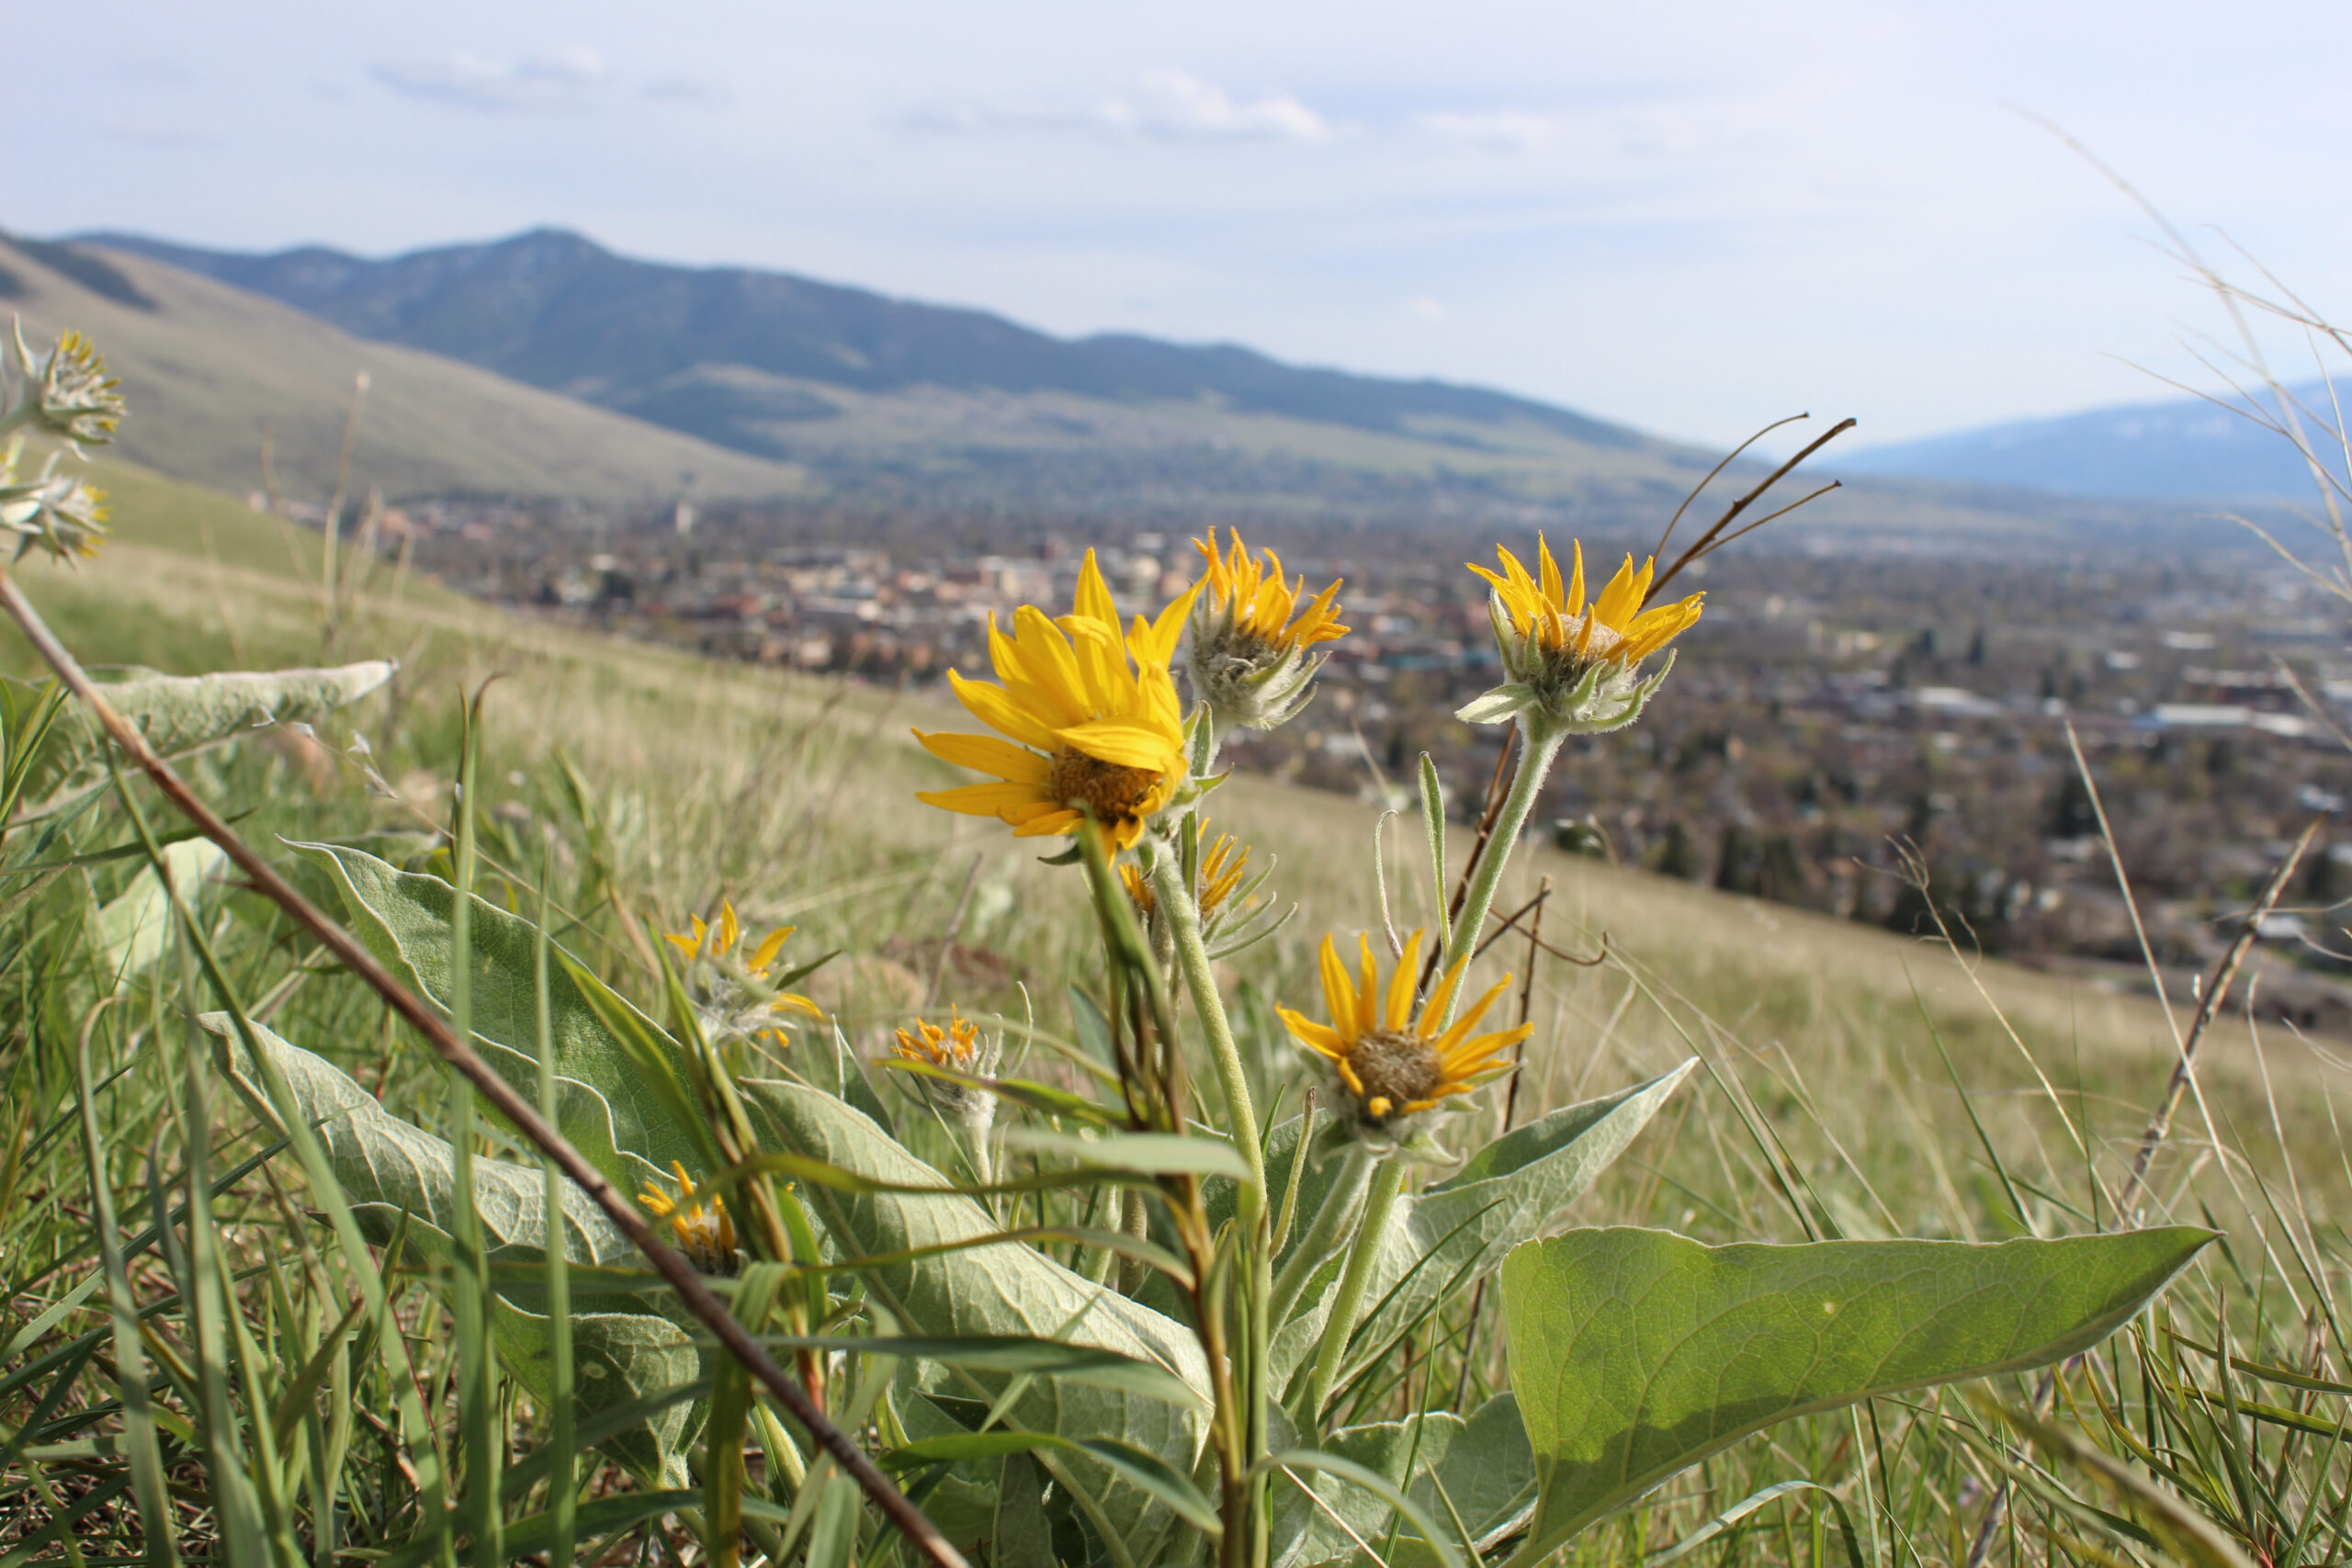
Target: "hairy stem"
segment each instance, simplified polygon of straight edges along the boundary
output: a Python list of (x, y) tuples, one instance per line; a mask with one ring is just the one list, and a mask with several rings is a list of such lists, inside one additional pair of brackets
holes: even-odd
[(1403, 1184), (1405, 1167), (1403, 1159), (1392, 1158), (1379, 1165), (1373, 1174), (1362, 1217), (1319, 1345), (1306, 1404), (1300, 1409), (1303, 1425), (1311, 1429), (1318, 1427), (1373, 1278), (1374, 1264)]
[(1210, 1043), (1231, 1121), (1229, 1134), (1250, 1173), (1238, 1191), (1236, 1213), (1246, 1225), (1254, 1225), (1265, 1215), (1267, 1185), (1258, 1122), (1245, 1068), (1217, 987), (1202, 934), (1198, 912), (1177, 856), (1163, 850), (1153, 857), (1151, 882), (1156, 901), (1173, 936), (1179, 964)]
[(1273, 1280), (1269, 1314), (1270, 1324), (1277, 1325), (1287, 1320), (1312, 1276), (1335, 1247), (1352, 1216), (1372, 1172), (1374, 1157), (1361, 1143), (1351, 1143), (1340, 1169), (1306, 1234), (1300, 1239), (1288, 1262)]
[[(1453, 925), (1442, 959), (1445, 969), (1476, 952), (1504, 872), (1548, 773), (1565, 739), (1566, 731), (1535, 717), (1532, 710), (1521, 718), (1521, 756), (1511, 787), (1494, 829), (1487, 853), (1481, 857), (1458, 919)], [(1438, 1031), (1449, 1026), (1467, 987), (1459, 984), (1453, 987), (1442, 1017), (1431, 1021)]]

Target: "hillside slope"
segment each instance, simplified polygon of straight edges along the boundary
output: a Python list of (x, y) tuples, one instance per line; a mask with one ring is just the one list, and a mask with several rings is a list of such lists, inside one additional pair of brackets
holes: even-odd
[(391, 494), (515, 494), (610, 502), (661, 501), (690, 481), (698, 494), (762, 497), (801, 491), (807, 478), (793, 467), (733, 452), (427, 353), (357, 339), (300, 310), (140, 257), (102, 255), (75, 247), (0, 242), (0, 308), (21, 317), (28, 338), (48, 338), (65, 326), (88, 332), (121, 377), (134, 413), (121, 426), (120, 455), (163, 472), (240, 493), (262, 486), (261, 440), (270, 431), (277, 475), (288, 496), (322, 500), (331, 489), (356, 375), (365, 370), (372, 380), (352, 467), (356, 490), (379, 485)]

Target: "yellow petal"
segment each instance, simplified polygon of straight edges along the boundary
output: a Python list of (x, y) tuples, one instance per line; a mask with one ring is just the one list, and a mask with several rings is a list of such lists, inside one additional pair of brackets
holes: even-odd
[(1014, 827), (1014, 837), (1019, 838), (1041, 836), (1068, 831), (1082, 819), (1081, 813), (1067, 808), (1059, 808), (1025, 819)]
[(1345, 1043), (1337, 1031), (1310, 1020), (1293, 1010), (1278, 1006), (1276, 1010), (1283, 1024), (1296, 1039), (1319, 1054), (1335, 1060), (1345, 1054)]
[(1572, 542), (1573, 562), (1571, 577), (1562, 608), (1565, 615), (1571, 616), (1577, 615), (1583, 610), (1586, 587), (1585, 567), (1580, 540), (1576, 540)]
[(1429, 1026), (1445, 1015), (1453, 996), (1461, 982), (1468, 962), (1466, 954), (1443, 974), (1424, 1004), (1420, 1016), (1419, 1032), (1426, 1035)]
[(1178, 739), (1157, 729), (1104, 719), (1064, 728), (1057, 733), (1056, 741), (1104, 762), (1155, 773), (1165, 772), (1178, 765), (1182, 755)]
[(1107, 624), (1115, 631), (1119, 621), (1116, 607), (1098, 566), (1094, 550), (1090, 547), (1081, 565), (1072, 613)]
[(1327, 933), (1318, 951), (1318, 964), (1329, 1013), (1337, 1031), (1345, 1040), (1351, 1043), (1363, 1032), (1356, 1015), (1354, 990), (1330, 935)]
[(1416, 976), (1419, 967), (1419, 953), (1424, 933), (1417, 930), (1408, 941), (1387, 988), (1385, 1028), (1392, 1032), (1403, 1032), (1408, 1020)]
[(1041, 714), (1067, 713), (1070, 723), (1091, 716), (1091, 705), (1076, 656), (1063, 629), (1034, 606), (1022, 606), (1016, 613), (1012, 649), (1017, 660), (1013, 670), (1000, 669), (1009, 691), (1017, 692), (1025, 705)]
[(1558, 566), (1548, 547), (1548, 541), (1539, 533), (1539, 561), (1542, 591), (1547, 602), (1555, 607), (1565, 604), (1565, 592)]
[(1357, 1017), (1360, 1022), (1360, 1032), (1368, 1032), (1379, 1027), (1379, 994), (1376, 965), (1368, 933), (1359, 933), (1360, 982), (1357, 991)]
[(664, 939), (674, 946), (689, 960), (699, 955), (699, 942), (695, 939), (681, 933), (664, 933)]
[(716, 952), (722, 956), (731, 953), (740, 938), (741, 928), (730, 900), (723, 899), (718, 928), (719, 935)]
[(925, 733), (916, 729), (916, 739), (932, 754), (956, 765), (974, 769), (1011, 782), (1043, 785), (1051, 777), (1051, 762), (1035, 751), (990, 737), (948, 732)]
[(1148, 663), (1165, 667), (1170, 664), (1186, 619), (1205, 583), (1197, 581), (1170, 603), (1150, 625), (1148, 637), (1140, 637), (1131, 631), (1129, 642), (1130, 651), (1139, 664)]
[(1620, 569), (1601, 593), (1596, 606), (1597, 619), (1613, 630), (1622, 629), (1640, 603), (1640, 594), (1635, 586), (1635, 571), (1629, 553)]
[(948, 675), (951, 689), (968, 710), (984, 724), (1016, 741), (1047, 750), (1052, 748), (1052, 726), (1040, 722), (1036, 716), (1014, 702), (1005, 688), (968, 680), (951, 669)]
[(1004, 783), (970, 785), (941, 792), (917, 792), (916, 799), (924, 804), (958, 813), (1008, 819), (1006, 814), (1014, 808), (1040, 801), (1038, 787), (1033, 784)]
[(1476, 1026), (1478, 1021), (1509, 988), (1510, 977), (1507, 977), (1492, 987), (1464, 1011), (1435, 1043), (1434, 1048), (1442, 1058), (1449, 1055)]
[(750, 961), (750, 967), (755, 973), (763, 973), (772, 964), (786, 941), (797, 928), (793, 927), (782, 927), (771, 931), (755, 951)]

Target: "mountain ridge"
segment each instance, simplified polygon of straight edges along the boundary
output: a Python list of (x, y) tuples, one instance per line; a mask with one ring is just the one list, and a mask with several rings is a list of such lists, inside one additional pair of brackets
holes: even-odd
[[(1208, 399), (1238, 412), (1272, 414), (1385, 434), (1413, 434), (1413, 422), (1523, 423), (1583, 445), (1630, 451), (1670, 445), (1629, 428), (1519, 395), (1431, 378), (1390, 378), (1289, 364), (1234, 344), (1182, 344), (1120, 332), (1062, 339), (975, 308), (930, 304), (778, 271), (730, 266), (688, 267), (625, 257), (566, 229), (538, 228), (505, 239), (368, 258), (317, 244), (273, 253), (220, 252), (114, 231), (75, 236), (76, 242), (141, 254), (295, 305), (358, 336), (426, 349), (764, 456), (783, 456), (714, 402), (715, 371), (730, 369), (870, 395), (933, 386), (954, 391), (1068, 395), (1121, 403), (1178, 403)], [(682, 377), (695, 377), (703, 397), (673, 397)], [(785, 417), (826, 418), (813, 403)]]
[[(2214, 399), (2185, 396), (1984, 425), (1847, 454), (1825, 468), (1862, 476), (1930, 479), (2030, 489), (2058, 495), (2176, 503), (2309, 502), (2316, 495), (2308, 466), (2287, 439)], [(2288, 389), (2321, 422), (2329, 418), (2328, 383), (2316, 380)], [(2312, 438), (2323, 457), (2330, 455), (2329, 438), (2313, 430)], [(2352, 378), (2338, 378), (2337, 393), (2352, 400)]]

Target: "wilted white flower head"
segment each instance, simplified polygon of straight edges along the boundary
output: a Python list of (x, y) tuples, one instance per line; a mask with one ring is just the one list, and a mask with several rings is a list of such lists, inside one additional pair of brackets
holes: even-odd
[(79, 446), (107, 444), (126, 409), (118, 379), (107, 376), (106, 363), (86, 337), (75, 331), (65, 331), (50, 355), (37, 360), (27, 343), (20, 320), (14, 323), (14, 345), (20, 379), (17, 403), (8, 410), (6, 423), (11, 429), (35, 423), (54, 436)]
[(37, 547), (63, 561), (94, 556), (108, 533), (104, 493), (74, 474), (58, 472), (61, 455), (52, 451), (37, 475), (19, 481), (17, 472), (23, 445), (20, 436), (13, 438), (0, 454), (0, 531), (17, 536), (18, 558)]

